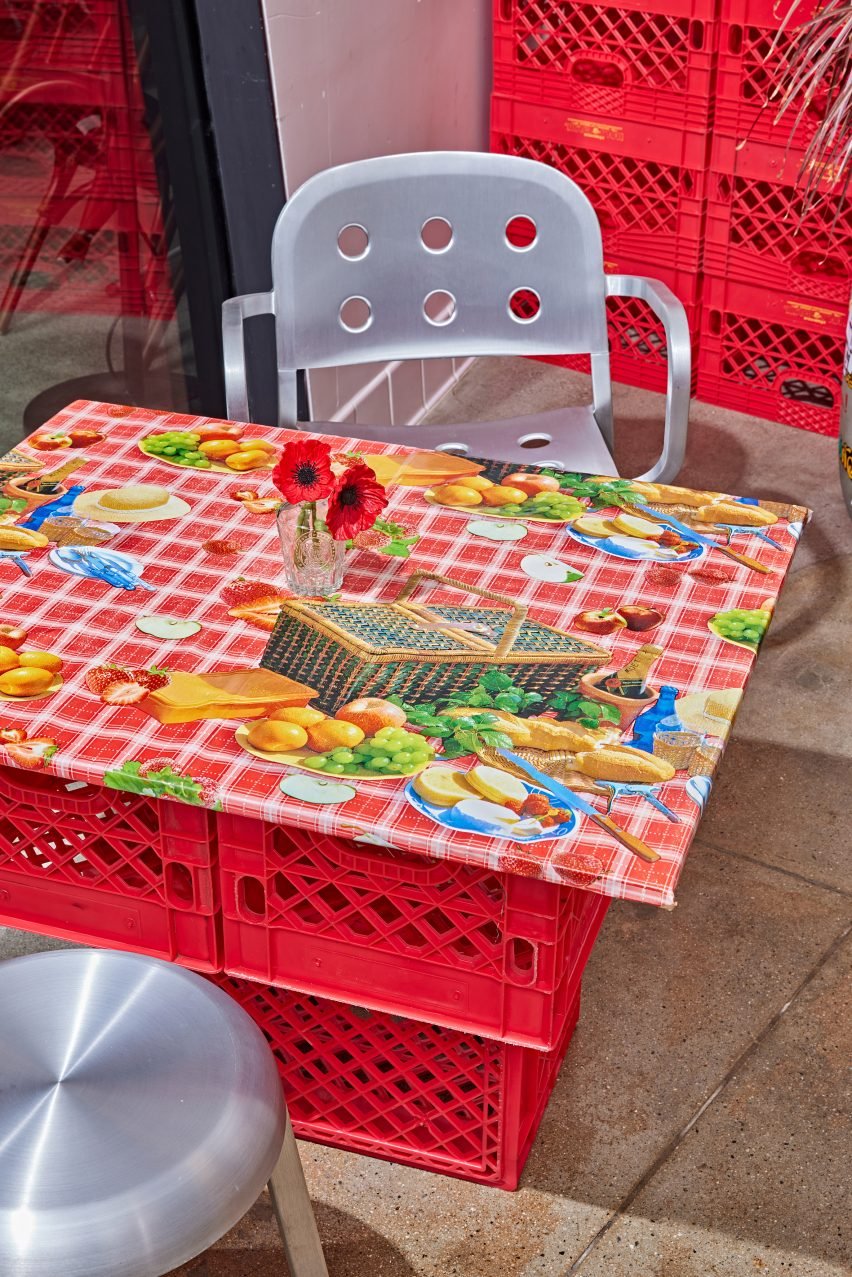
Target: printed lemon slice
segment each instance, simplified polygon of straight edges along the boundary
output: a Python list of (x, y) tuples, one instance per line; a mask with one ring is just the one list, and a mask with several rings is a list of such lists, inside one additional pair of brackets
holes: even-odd
[(661, 525), (634, 515), (621, 513), (612, 520), (613, 527), (623, 534), (650, 540), (658, 540), (665, 529)]
[(416, 776), (412, 783), (415, 792), (426, 801), (438, 806), (452, 807), (462, 800), (474, 797), (477, 791), (468, 784), (462, 772), (444, 767), (429, 767)]
[(519, 779), (497, 768), (484, 765), (478, 765), (465, 775), (468, 781), (482, 797), (501, 805), (507, 801), (523, 802), (527, 796), (527, 790)]
[(613, 523), (606, 519), (593, 516), (582, 516), (575, 521), (574, 526), (577, 531), (585, 535), (604, 538), (611, 536), (614, 530)]

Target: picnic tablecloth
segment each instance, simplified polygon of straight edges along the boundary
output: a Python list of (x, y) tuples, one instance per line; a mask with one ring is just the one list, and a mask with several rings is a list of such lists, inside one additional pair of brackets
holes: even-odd
[[(340, 801), (323, 803), (284, 794), (280, 784), (294, 769), (247, 752), (234, 738), (238, 722), (212, 719), (168, 725), (158, 722), (138, 705), (107, 704), (92, 686), (91, 672), (113, 664), (129, 669), (203, 672), (246, 669), (260, 665), (271, 634), (229, 612), (238, 578), (280, 587), (282, 561), (273, 512), (253, 512), (234, 492), (249, 487), (262, 499), (277, 496), (268, 470), (240, 474), (178, 467), (140, 451), (142, 437), (169, 430), (189, 431), (213, 419), (79, 400), (38, 431), (40, 436), (90, 429), (96, 441), (46, 452), (25, 439), (0, 465), (0, 478), (37, 462), (46, 473), (74, 457), (80, 464), (63, 482), (91, 493), (140, 484), (161, 486), (190, 506), (187, 512), (167, 520), (113, 525), (104, 548), (128, 556), (145, 585), (128, 590), (60, 567), (53, 542), (25, 554), (25, 573), (11, 553), (0, 558), (0, 623), (26, 629), (26, 646), (61, 657), (61, 684), (47, 696), (7, 697), (0, 704), (0, 763), (41, 769), (72, 781), (122, 786), (122, 775), (139, 791), (297, 827), (466, 864), (581, 884), (603, 894), (669, 907), (710, 786), (680, 772), (651, 791), (670, 809), (667, 816), (639, 793), (617, 794), (610, 813), (619, 825), (660, 853), (653, 864), (640, 858), (581, 813), (568, 833), (524, 843), (446, 824), (416, 805), (406, 778), (340, 779)], [(651, 671), (651, 683), (676, 687), (679, 703), (724, 690), (733, 706), (755, 663), (757, 647), (736, 645), (709, 627), (713, 618), (732, 609), (772, 609), (809, 512), (763, 503), (779, 517), (761, 536), (745, 527), (730, 544), (771, 570), (764, 575), (699, 545), (674, 560), (618, 557), (590, 538), (577, 539), (566, 526), (506, 516), (515, 539), (490, 539), (486, 511), (435, 504), (425, 487), (389, 484), (385, 519), (404, 528), (402, 553), (383, 553), (381, 538), (349, 551), (341, 598), (369, 603), (393, 600), (412, 571), (427, 571), (482, 587), (527, 606), (529, 618), (610, 652), (602, 670), (622, 668), (644, 642), (664, 649)], [(664, 619), (648, 633), (620, 628), (605, 635), (578, 629), (578, 616), (631, 602), (657, 609)], [(186, 637), (162, 639), (141, 631), (136, 621), (150, 615), (197, 621), (201, 628)], [(422, 602), (479, 608), (486, 620), (490, 601), (433, 583)], [(340, 452), (405, 457), (410, 449), (325, 435)], [(245, 433), (280, 446), (292, 433), (246, 425)], [(1, 514), (6, 526), (28, 526), (18, 500)], [(53, 744), (33, 757), (21, 752), (20, 736)], [(164, 770), (181, 779), (163, 790), (144, 776)], [(564, 580), (548, 564), (569, 564)], [(606, 801), (593, 795), (592, 805), (604, 812)], [(474, 757), (454, 763), (462, 769), (478, 760)], [(61, 515), (42, 526), (61, 527)]]

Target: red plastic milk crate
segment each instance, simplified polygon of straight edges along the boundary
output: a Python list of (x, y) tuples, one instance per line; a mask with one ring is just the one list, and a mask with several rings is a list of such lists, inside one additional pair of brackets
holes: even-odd
[[(645, 302), (637, 298), (607, 298), (607, 313), (611, 377), (616, 382), (662, 392), (667, 388), (667, 350), (663, 325)], [(607, 273), (643, 274), (658, 279), (669, 287), (684, 305), (693, 345), (691, 388), (694, 394), (697, 376), (697, 354), (701, 315), (701, 280), (694, 272), (629, 264), (618, 265), (607, 261), (605, 267)], [(544, 362), (590, 374), (590, 360), (588, 355), (544, 356)]]
[(0, 923), (69, 940), (142, 952), (203, 971), (222, 970), (218, 930), (218, 884), (215, 878), (215, 827), (211, 813), (182, 804), (154, 800), (104, 788), (70, 782), (48, 775), (0, 767)]
[(516, 1188), (579, 1015), (579, 992), (575, 993), (556, 1049), (545, 1053), (418, 1021), (221, 976), (214, 980), (246, 1009), (265, 1034), (277, 1060), (295, 1133), (299, 1138), (510, 1190)]
[(709, 125), (714, 51), (716, 43), (715, 0), (643, 0), (634, 4), (573, 3), (568, 0), (493, 0), (494, 92), (529, 102), (644, 124), (701, 130)]
[(828, 435), (838, 433), (841, 372), (846, 310), (833, 303), (818, 303), (738, 282), (705, 277), (697, 395), (704, 401)]
[(725, 0), (718, 30), (714, 120), (716, 132), (755, 142), (765, 142), (805, 149), (825, 111), (825, 98), (816, 97), (791, 136), (798, 114), (798, 105), (791, 106), (779, 122), (775, 123), (777, 108), (768, 103), (771, 95), (785, 86), (788, 79), (787, 52), (798, 28), (821, 7), (820, 0), (801, 0), (776, 49), (774, 43), (784, 18), (792, 6), (793, 0)]
[(827, 193), (804, 219), (799, 219), (803, 192), (798, 180), (803, 153), (752, 141), (737, 144), (730, 138), (719, 136), (714, 139), (708, 183), (707, 218), (704, 265), (708, 274), (819, 300), (846, 303), (852, 282), (852, 207)]
[(543, 161), (574, 179), (590, 200), (600, 220), (606, 259), (643, 262), (647, 274), (652, 264), (698, 272), (704, 216), (705, 173), (708, 141), (706, 131), (693, 132), (568, 114), (563, 110), (531, 104), (493, 95), (491, 113), (491, 151)]
[(388, 1013), (429, 1017), (432, 1022), (546, 1050), (557, 1044), (609, 900), (579, 889), (368, 846), (222, 813), (217, 820), (226, 972), (309, 993), (354, 1001)]

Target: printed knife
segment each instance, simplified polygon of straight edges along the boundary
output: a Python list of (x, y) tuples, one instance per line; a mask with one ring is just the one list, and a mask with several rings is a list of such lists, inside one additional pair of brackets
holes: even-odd
[(499, 748), (496, 752), (524, 772), (536, 785), (556, 798), (567, 808), (580, 811), (609, 833), (613, 838), (645, 861), (652, 863), (660, 859), (659, 854), (636, 836), (618, 826), (610, 817), (599, 812), (588, 802), (574, 792), (540, 771), (518, 755), (509, 750)]
[(699, 544), (716, 551), (753, 570), (766, 574), (772, 574), (773, 570), (760, 562), (738, 552), (703, 534), (699, 533), (670, 514), (663, 514), (641, 503), (631, 503), (633, 508), (640, 510), (653, 521), (666, 525), (678, 532), (687, 540)]

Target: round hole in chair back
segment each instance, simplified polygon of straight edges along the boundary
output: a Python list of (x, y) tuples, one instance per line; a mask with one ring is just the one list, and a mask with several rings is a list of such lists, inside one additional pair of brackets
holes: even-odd
[(456, 299), (452, 294), (444, 290), (434, 290), (427, 295), (423, 303), (423, 313), (428, 322), (436, 326), (443, 326), (452, 322), (456, 315)]
[(532, 323), (538, 318), (541, 308), (541, 299), (535, 290), (528, 288), (519, 288), (512, 293), (509, 299), (509, 310), (512, 317), (518, 323)]
[(359, 224), (352, 224), (345, 225), (339, 232), (337, 241), (339, 251), (344, 258), (351, 260), (357, 260), (364, 257), (369, 249), (369, 236), (366, 228)]
[(422, 224), (420, 235), (423, 246), (427, 251), (434, 253), (442, 253), (449, 249), (453, 241), (453, 229), (451, 223), (442, 217), (436, 216), (430, 218)]
[(537, 239), (538, 232), (536, 222), (527, 215), (516, 215), (507, 222), (505, 229), (506, 240), (511, 248), (517, 251), (525, 251), (533, 247)]
[(352, 333), (357, 333), (365, 331), (372, 321), (372, 310), (370, 302), (366, 298), (359, 296), (349, 296), (341, 305), (339, 311), (339, 320), (343, 328)]
[(543, 433), (534, 433), (521, 436), (518, 440), (518, 445), (526, 449), (535, 449), (545, 447), (551, 444), (553, 440), (551, 435)]
[(435, 451), (460, 456), (466, 456), (469, 452), (469, 446), (461, 442), (449, 442), (435, 446)]

